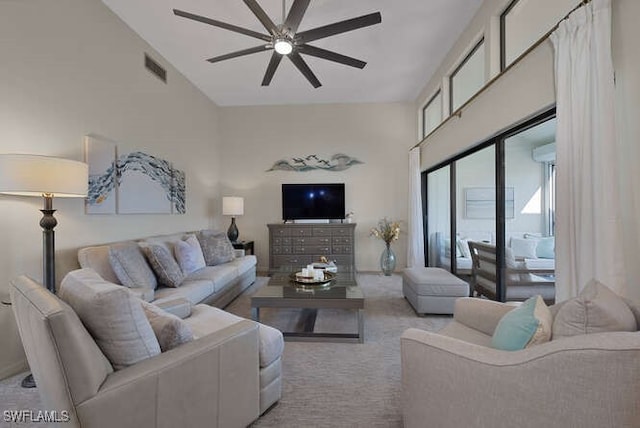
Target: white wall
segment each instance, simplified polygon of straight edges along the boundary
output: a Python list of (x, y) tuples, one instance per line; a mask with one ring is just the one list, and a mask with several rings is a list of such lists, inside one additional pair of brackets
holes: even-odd
[[(268, 268), (268, 232), (266, 224), (281, 222), (281, 183), (328, 182), (345, 182), (346, 210), (355, 212), (356, 232), (356, 266), (358, 270), (379, 271), (379, 258), (384, 243), (368, 236), (369, 230), (384, 216), (401, 220), (406, 231), (407, 212), (408, 152), (413, 140), (413, 104), (364, 104), (252, 107), (235, 107), (221, 108), (222, 154), (222, 195), (245, 196), (245, 215), (237, 219), (241, 238), (255, 240), (259, 269)], [(277, 160), (316, 154), (326, 159), (337, 153), (344, 153), (365, 162), (342, 172), (311, 171), (307, 172), (274, 171), (266, 172)], [(406, 233), (393, 246), (398, 256), (398, 268), (406, 266)]]
[[(76, 249), (84, 245), (205, 227), (214, 222), (213, 213), (220, 210), (216, 201), (220, 170), (217, 107), (188, 82), (103, 5), (99, 0), (0, 1), (0, 153), (20, 152), (83, 159), (82, 144), (84, 134), (96, 133), (117, 141), (120, 154), (139, 150), (167, 159), (186, 172), (187, 186), (187, 215), (85, 215), (82, 199), (59, 199), (54, 201), (58, 223), (56, 230), (56, 260), (58, 281), (68, 271), (77, 267)], [(7, 296), (10, 279), (22, 274), (41, 279), (42, 236), (39, 223), (42, 200), (38, 198), (20, 198), (1, 195), (0, 200), (2, 219), (0, 231), (0, 296)], [(20, 370), (25, 362), (10, 306), (0, 306), (0, 379)], [(163, 84), (143, 67), (144, 52), (148, 52), (168, 69), (168, 85)]]
[[(553, 48), (548, 40), (536, 48), (504, 74), (462, 111), (461, 117), (452, 117), (421, 144), (422, 168), (427, 169), (493, 136), (525, 118), (547, 109), (555, 104), (555, 93), (553, 69)], [(637, 18), (640, 14), (640, 3), (636, 0), (614, 0), (612, 4), (613, 12), (613, 35), (612, 40), (613, 58), (616, 77), (618, 133), (621, 155), (620, 182), (625, 208), (621, 214), (623, 218), (625, 233), (624, 241), (627, 275), (631, 297), (640, 298), (640, 286), (637, 280), (640, 275), (640, 266), (637, 262), (640, 245), (640, 189), (634, 184), (640, 182), (640, 170), (637, 166), (640, 156), (637, 142), (640, 141), (640, 130), (637, 118), (640, 113), (640, 53), (635, 42), (640, 36), (640, 28), (637, 24)], [(428, 97), (438, 88), (454, 63), (476, 39), (479, 32), (484, 32), (486, 39), (491, 40), (489, 53), (494, 71), (499, 45), (497, 18), (509, 2), (505, 0), (486, 0), (470, 24), (456, 43), (434, 76), (427, 84), (416, 100), (414, 118), (420, 118), (420, 108)], [(419, 119), (415, 120), (414, 129), (419, 129)], [(542, 0), (538, 3), (551, 2), (555, 0)]]

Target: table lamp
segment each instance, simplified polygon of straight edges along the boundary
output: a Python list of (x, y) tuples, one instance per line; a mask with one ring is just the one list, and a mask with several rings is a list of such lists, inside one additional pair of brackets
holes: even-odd
[(241, 197), (223, 197), (223, 215), (228, 215), (232, 216), (231, 223), (228, 229), (227, 233), (228, 237), (231, 242), (236, 242), (239, 236), (239, 232), (235, 222), (235, 216), (243, 215), (244, 209), (244, 199)]
[(55, 293), (55, 257), (54, 228), (57, 224), (54, 214), (53, 203), (53, 197), (71, 197), (82, 198), (86, 197), (88, 188), (88, 167), (85, 163), (67, 159), (36, 155), (22, 154), (0, 154), (0, 193), (9, 195), (26, 196), (38, 196), (44, 198), (44, 208), (40, 211), (44, 214), (39, 223), (43, 230), (43, 283), (48, 290)]

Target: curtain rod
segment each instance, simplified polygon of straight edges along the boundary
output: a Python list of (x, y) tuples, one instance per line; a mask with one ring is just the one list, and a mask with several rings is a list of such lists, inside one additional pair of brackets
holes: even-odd
[(556, 31), (560, 24), (568, 18), (575, 11), (591, 2), (593, 0), (582, 0), (579, 4), (572, 9), (561, 19), (543, 36), (539, 39), (531, 46), (520, 55), (508, 66), (497, 75), (486, 83), (483, 87), (461, 106), (435, 128), (419, 142), (413, 146), (412, 146), (410, 150), (421, 146), (428, 137), (455, 117), (461, 118), (462, 110), (493, 85), (493, 83), (513, 67), (520, 63), (526, 56), (539, 46), (546, 41), (551, 34)]

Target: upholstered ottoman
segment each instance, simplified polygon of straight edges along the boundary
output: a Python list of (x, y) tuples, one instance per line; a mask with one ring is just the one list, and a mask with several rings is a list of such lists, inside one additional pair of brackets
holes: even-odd
[(469, 284), (447, 271), (440, 268), (419, 267), (417, 268), (406, 268), (403, 272), (403, 293), (405, 297), (418, 314), (453, 314), (455, 300), (460, 297), (469, 297)]

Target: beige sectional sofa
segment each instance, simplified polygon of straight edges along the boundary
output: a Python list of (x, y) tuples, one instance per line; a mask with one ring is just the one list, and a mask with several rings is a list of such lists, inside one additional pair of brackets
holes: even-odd
[[(255, 281), (256, 273), (256, 257), (252, 255), (239, 255), (232, 260), (215, 266), (208, 266), (188, 275), (179, 287), (169, 287), (159, 286), (154, 290), (147, 287), (130, 287), (130, 290), (144, 300), (151, 302), (172, 312), (181, 311), (184, 306), (180, 304), (182, 299), (186, 300), (193, 305), (203, 303), (219, 307), (224, 307)], [(134, 241), (122, 241), (103, 245), (81, 248), (78, 252), (78, 259), (81, 267), (94, 269), (103, 279), (116, 284), (122, 284), (111, 265), (109, 252), (112, 247)], [(196, 232), (184, 232), (150, 237), (135, 241), (139, 244), (156, 244), (164, 246), (172, 253), (175, 243)], [(182, 312), (175, 315), (184, 317)]]
[[(155, 355), (141, 355), (137, 353), (140, 322), (146, 323), (153, 342), (154, 334), (137, 304), (138, 317), (133, 316), (136, 298), (121, 288), (102, 280), (90, 268), (70, 272), (62, 283), (61, 296), (55, 295), (38, 283), (24, 276), (12, 281), (11, 293), (13, 308), (24, 347), (44, 408), (55, 409), (68, 427), (119, 427), (123, 428), (194, 427), (246, 427), (280, 397), (280, 358), (283, 348), (282, 335), (276, 330), (202, 304), (194, 306), (192, 315), (179, 322), (188, 324), (194, 334), (192, 339), (169, 350), (159, 352), (157, 341)], [(127, 366), (118, 367), (113, 360), (115, 346), (121, 347), (117, 356), (137, 359)], [(120, 337), (105, 344), (104, 333), (115, 333)], [(118, 317), (118, 322), (108, 322), (108, 317)], [(151, 348), (145, 342), (143, 349)]]
[[(247, 322), (242, 318), (217, 308), (224, 307), (253, 283), (256, 277), (256, 257), (252, 255), (244, 255), (244, 251), (236, 251), (233, 259), (213, 266), (206, 266), (186, 275), (178, 287), (171, 287), (158, 285), (155, 289), (147, 285), (127, 284), (128, 291), (135, 296), (155, 305), (183, 319), (190, 327), (195, 338), (201, 338)], [(169, 254), (173, 255), (177, 243), (201, 232), (185, 232), (150, 237), (134, 241), (124, 241), (101, 245), (81, 248), (78, 252), (78, 260), (83, 269), (71, 272), (69, 276), (84, 275), (82, 271), (93, 271), (108, 283), (123, 285), (113, 266), (113, 248), (130, 246), (134, 251), (129, 254), (128, 269), (137, 270), (135, 263), (144, 264), (142, 272), (129, 272), (134, 280), (144, 277), (144, 273), (153, 271), (139, 249), (149, 245), (158, 245), (166, 248)], [(263, 413), (281, 398), (281, 357), (284, 346), (282, 334), (276, 329), (257, 323), (258, 327), (258, 373), (257, 371), (259, 412)], [(211, 235), (220, 235), (226, 240), (225, 232), (201, 231)]]

